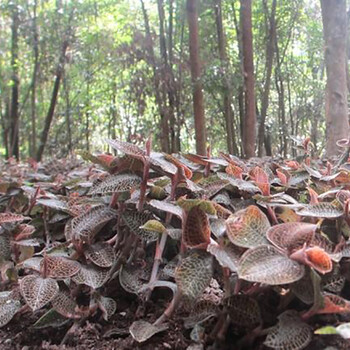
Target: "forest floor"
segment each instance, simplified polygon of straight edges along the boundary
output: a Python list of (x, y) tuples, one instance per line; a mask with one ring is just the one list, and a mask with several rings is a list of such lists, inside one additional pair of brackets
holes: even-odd
[[(140, 349), (144, 350), (179, 349), (186, 349), (191, 343), (189, 336), (189, 332), (183, 328), (181, 317), (177, 317), (169, 322), (169, 328), (164, 332), (157, 334), (145, 343), (139, 344), (132, 338), (129, 332), (129, 327), (135, 319), (135, 316), (138, 310), (138, 305), (135, 300), (123, 299), (118, 299), (119, 305), (116, 313), (108, 322), (98, 319), (91, 319), (73, 333), (66, 345), (60, 345), (63, 338), (70, 327), (66, 325), (58, 328), (50, 328), (38, 330), (31, 327), (38, 317), (37, 315), (31, 317), (29, 314), (15, 318), (6, 326), (0, 329), (0, 350), (7, 350), (85, 350), (96, 349), (109, 350), (115, 349), (124, 350)], [(156, 313), (152, 312), (157, 306), (150, 302), (148, 306), (150, 314), (146, 314), (148, 319), (152, 319)], [(162, 312), (160, 308), (158, 313)], [(192, 349), (200, 349), (201, 347)]]
[[(270, 348), (285, 350), (350, 350), (350, 341), (337, 335), (314, 334), (322, 326), (350, 323), (350, 220), (346, 221), (350, 200), (350, 159), (337, 173), (318, 160), (307, 164), (295, 162), (245, 162), (227, 157), (207, 160), (192, 156), (193, 165), (185, 160), (154, 154), (152, 174), (147, 183), (147, 207), (141, 211), (136, 207), (141, 202), (141, 190), (135, 190), (141, 182), (143, 152), (134, 146), (120, 143), (124, 153), (131, 152), (131, 157), (115, 158), (109, 155), (90, 157), (99, 166), (90, 166), (75, 159), (56, 161), (41, 165), (35, 163), (19, 164), (13, 160), (0, 166), (0, 350), (132, 350), (136, 349), (147, 350), (266, 350)], [(289, 251), (283, 254), (266, 241), (267, 236), (276, 246), (287, 235), (295, 246), (293, 252), (313, 252), (301, 265)], [(160, 260), (159, 285), (149, 283), (164, 232), (168, 240)], [(234, 237), (223, 240), (223, 232), (230, 231), (232, 218), (241, 225), (232, 226), (237, 230), (246, 230), (244, 238), (253, 246), (245, 246)], [(252, 280), (239, 273), (244, 263), (258, 271)], [(164, 313), (179, 289), (180, 300), (171, 316)], [(269, 335), (278, 339), (272, 346), (265, 344)], [(164, 200), (172, 193), (177, 201)], [(295, 281), (285, 278), (296, 272)], [(257, 252), (247, 264), (246, 257)], [(187, 243), (188, 251), (183, 254), (181, 250)], [(179, 176), (183, 182), (169, 181)], [(148, 299), (145, 295), (151, 288), (153, 292)], [(197, 177), (209, 171), (211, 176)], [(283, 210), (272, 211), (270, 205)], [(261, 260), (261, 250), (267, 252)], [(159, 233), (159, 225), (165, 229)], [(121, 196), (128, 191), (128, 197)]]

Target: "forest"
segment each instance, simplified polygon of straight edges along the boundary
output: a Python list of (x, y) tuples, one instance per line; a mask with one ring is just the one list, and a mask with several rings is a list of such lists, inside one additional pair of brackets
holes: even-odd
[(345, 0), (0, 0), (0, 350), (174, 349), (185, 350), (319, 350), (350, 349), (350, 133), (349, 118), (350, 2)]
[[(215, 151), (222, 150), (238, 156), (267, 155), (295, 156), (293, 137), (301, 138), (310, 136), (316, 152), (320, 155), (325, 148), (325, 94), (327, 63), (324, 53), (327, 44), (324, 39), (321, 5), (320, 1), (243, 1), (242, 12), (240, 1), (201, 1), (197, 4), (174, 0), (164, 1), (18, 1), (2, 1), (1, 10), (0, 60), (1, 154), (6, 157), (41, 159), (43, 154), (64, 158), (74, 150), (100, 151), (105, 150), (104, 138), (116, 138), (142, 144), (152, 131), (155, 149), (166, 152), (193, 151), (203, 154), (207, 144)], [(332, 31), (335, 25), (341, 33), (343, 43), (348, 36), (346, 5), (342, 3), (338, 10), (342, 22), (335, 18), (324, 18)], [(339, 60), (347, 60), (350, 50), (347, 44), (328, 59), (338, 66)], [(195, 84), (196, 90), (195, 112), (193, 108), (193, 90)], [(251, 146), (243, 147), (246, 132), (246, 143), (256, 144), (256, 150)], [(341, 139), (348, 136), (343, 122)], [(340, 84), (350, 84), (348, 78)]]

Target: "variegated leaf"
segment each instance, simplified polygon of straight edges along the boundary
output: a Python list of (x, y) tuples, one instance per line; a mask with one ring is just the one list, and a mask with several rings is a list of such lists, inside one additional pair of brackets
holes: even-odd
[(311, 305), (314, 301), (314, 290), (313, 285), (309, 271), (307, 271), (301, 279), (290, 285), (291, 290), (300, 300), (306, 304)]
[(67, 202), (64, 201), (58, 198), (40, 198), (36, 200), (36, 204), (39, 204), (52, 209), (65, 212), (70, 213), (70, 210), (68, 205)]
[(119, 276), (119, 280), (121, 285), (127, 292), (135, 294), (139, 294), (143, 288), (147, 281), (149, 281), (150, 274), (145, 270), (140, 269), (140, 267), (131, 265), (125, 265), (120, 269)]
[(230, 243), (225, 245), (220, 245), (216, 243), (212, 243), (207, 246), (207, 251), (213, 255), (222, 267), (228, 268), (233, 272), (237, 272), (239, 259), (242, 254), (243, 253), (241, 249), (237, 247)]
[(12, 223), (21, 222), (26, 220), (30, 220), (31, 218), (19, 214), (9, 213), (0, 213), (0, 225), (6, 223)]
[(100, 288), (106, 282), (108, 275), (108, 269), (104, 269), (100, 268), (90, 265), (86, 266), (82, 265), (78, 273), (73, 276), (72, 279), (75, 283), (80, 284), (84, 284), (94, 289)]
[(146, 152), (141, 149), (137, 146), (133, 144), (130, 143), (117, 140), (106, 140), (106, 141), (111, 147), (128, 155), (135, 158), (142, 160), (144, 160), (146, 156)]
[(182, 208), (179, 206), (168, 202), (156, 200), (151, 200), (149, 203), (153, 208), (169, 213), (173, 214), (182, 219)]
[(71, 318), (76, 319), (82, 317), (76, 312), (77, 304), (71, 297), (68, 291), (59, 291), (55, 298), (51, 301), (52, 306), (54, 310), (56, 310), (58, 313), (67, 318)]
[(82, 240), (84, 242), (90, 242), (103, 226), (109, 221), (116, 217), (116, 211), (104, 205), (100, 205), (92, 208), (92, 209), (85, 213), (72, 219), (70, 223), (70, 228), (65, 229), (67, 230), (66, 236), (72, 235), (74, 239), (78, 240)]
[(234, 186), (235, 187), (240, 191), (242, 191), (253, 194), (261, 192), (260, 191), (260, 189), (255, 185), (251, 182), (236, 178), (231, 175), (224, 173), (218, 173), (219, 178), (222, 180), (228, 181), (230, 185)]
[(326, 218), (330, 219), (334, 219), (342, 216), (343, 215), (343, 211), (332, 204), (327, 202), (323, 202), (323, 203), (314, 204), (310, 204), (298, 211), (297, 212), (298, 215), (310, 217)]
[(305, 349), (312, 339), (312, 331), (311, 327), (301, 320), (296, 311), (292, 310), (287, 310), (282, 314), (278, 317), (279, 321), (277, 325), (270, 330), (265, 340), (264, 345), (270, 348), (282, 350), (282, 349), (299, 350)]
[(47, 277), (58, 279), (65, 279), (73, 276), (79, 272), (81, 266), (79, 262), (65, 258), (65, 257), (47, 255), (41, 260), (40, 265), (41, 271), (45, 272)]
[(161, 332), (165, 331), (168, 327), (168, 326), (164, 324), (155, 326), (151, 324), (148, 322), (141, 320), (133, 322), (129, 329), (130, 333), (135, 340), (140, 343), (141, 343), (149, 339), (154, 335), (160, 332)]
[(234, 295), (225, 300), (225, 304), (226, 306), (232, 323), (238, 326), (249, 329), (253, 329), (262, 323), (262, 319), (260, 309), (258, 303), (255, 299), (243, 294), (241, 295)]
[(34, 270), (38, 272), (40, 272), (40, 268), (41, 262), (43, 259), (42, 257), (31, 257), (31, 258), (24, 260), (22, 263), (23, 268), (26, 268)]
[(191, 254), (182, 260), (180, 265), (177, 268), (175, 272), (175, 280), (183, 295), (194, 299), (200, 296), (209, 284), (212, 277), (212, 259), (211, 255), (205, 252), (201, 251), (193, 251)]
[(290, 222), (276, 225), (268, 229), (266, 235), (269, 241), (277, 247), (284, 249), (289, 252), (302, 247), (305, 243), (308, 245), (310, 244), (314, 236), (314, 234), (317, 228), (317, 225), (308, 223), (300, 222)]
[(205, 248), (209, 244), (210, 240), (210, 227), (208, 218), (206, 214), (199, 206), (194, 206), (196, 207), (192, 207), (186, 217), (183, 235), (183, 241), (186, 246), (190, 248)]
[(290, 259), (286, 256), (278, 251), (275, 247), (263, 245), (247, 250), (242, 256), (239, 263), (238, 274), (240, 278), (249, 281), (263, 283), (271, 285), (275, 285), (288, 284), (299, 280), (303, 277), (305, 269), (304, 266)]
[(50, 327), (57, 328), (69, 322), (70, 319), (67, 318), (58, 313), (55, 309), (51, 309), (48, 311), (42, 316), (38, 319), (32, 327), (35, 329), (42, 329)]
[(148, 221), (152, 219), (152, 215), (150, 213), (146, 212), (130, 211), (125, 211), (122, 216), (123, 220), (125, 223), (133, 233), (137, 235), (144, 240), (148, 242), (154, 241), (158, 239), (159, 235), (159, 233), (155, 231), (149, 231), (142, 228), (140, 228), (148, 222)]
[(117, 304), (114, 299), (107, 297), (105, 297), (101, 296), (98, 300), (97, 302), (103, 314), (103, 318), (107, 321), (113, 316), (116, 310), (117, 306)]
[(3, 261), (10, 260), (11, 256), (11, 242), (10, 235), (5, 232), (1, 232), (3, 233), (0, 233), (0, 262)]
[(17, 312), (21, 307), (21, 303), (17, 300), (12, 299), (10, 294), (9, 296), (5, 297), (0, 297), (0, 328), (4, 326), (9, 323)]
[(247, 248), (254, 247), (268, 243), (265, 237), (267, 231), (271, 226), (268, 219), (264, 213), (256, 206), (252, 205), (238, 212), (229, 217), (226, 221), (226, 230), (228, 238), (230, 239), (232, 243), (238, 246)]
[(113, 175), (108, 176), (100, 182), (93, 185), (88, 194), (91, 195), (105, 195), (110, 194), (116, 192), (125, 192), (130, 191), (133, 189), (138, 188), (141, 183), (141, 179), (139, 176), (132, 174), (119, 174)]
[(88, 248), (85, 252), (85, 254), (86, 258), (93, 262), (96, 265), (100, 267), (111, 267), (113, 264), (116, 258), (115, 253), (113, 249), (110, 244), (103, 242), (98, 242), (88, 247)]
[(48, 278), (42, 278), (38, 276), (32, 275), (27, 275), (22, 279), (20, 283), (20, 287), (21, 293), (27, 303), (33, 311), (37, 310), (41, 308), (51, 301), (57, 294), (59, 290), (58, 283), (54, 279)]

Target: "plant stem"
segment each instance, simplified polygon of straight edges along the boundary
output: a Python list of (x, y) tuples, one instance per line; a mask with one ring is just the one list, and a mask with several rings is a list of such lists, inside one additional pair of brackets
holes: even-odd
[(178, 306), (181, 299), (181, 293), (178, 289), (173, 297), (172, 301), (162, 315), (155, 321), (153, 325), (156, 326), (161, 324), (172, 316), (173, 313)]

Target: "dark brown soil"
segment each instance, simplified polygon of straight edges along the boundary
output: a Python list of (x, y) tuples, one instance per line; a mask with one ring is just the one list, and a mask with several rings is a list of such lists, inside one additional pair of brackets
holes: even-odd
[[(147, 313), (140, 309), (134, 301), (126, 300), (120, 303), (116, 313), (108, 323), (99, 317), (88, 321), (72, 334), (66, 345), (59, 345), (71, 326), (71, 323), (58, 328), (34, 329), (32, 326), (41, 314), (32, 315), (29, 313), (17, 316), (6, 326), (0, 329), (0, 350), (37, 350), (41, 349), (48, 350), (79, 350), (100, 349), (105, 350), (116, 349), (121, 350), (150, 349), (154, 350), (167, 349), (186, 349), (192, 342), (189, 336), (189, 332), (183, 328), (181, 318), (177, 317), (169, 321), (169, 328), (164, 332), (155, 335), (145, 343), (139, 345), (129, 334), (128, 330), (133, 321), (141, 318), (152, 322), (159, 316), (152, 312), (156, 309), (154, 304), (150, 303), (146, 307)], [(163, 311), (158, 306), (159, 312)]]

